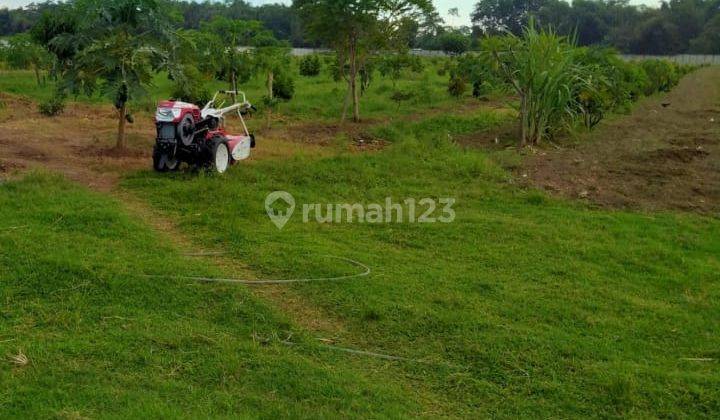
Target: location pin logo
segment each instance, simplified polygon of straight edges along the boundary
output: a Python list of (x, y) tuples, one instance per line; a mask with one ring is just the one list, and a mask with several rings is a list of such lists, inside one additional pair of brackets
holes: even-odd
[(267, 195), (265, 201), (265, 209), (271, 221), (281, 230), (289, 220), (295, 209), (295, 202), (294, 198), (290, 193), (283, 191), (276, 191)]

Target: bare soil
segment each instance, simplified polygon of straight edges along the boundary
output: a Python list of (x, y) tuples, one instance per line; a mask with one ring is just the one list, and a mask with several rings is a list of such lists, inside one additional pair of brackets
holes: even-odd
[(6, 105), (0, 124), (0, 175), (9, 176), (16, 171), (44, 168), (59, 172), (73, 180), (101, 191), (111, 190), (125, 171), (148, 167), (151, 157), (151, 144), (146, 140), (154, 137), (153, 124), (128, 124), (128, 150), (120, 152), (113, 149), (117, 124), (116, 114), (111, 107), (82, 104), (71, 104), (62, 115), (47, 118), (38, 113), (36, 104), (24, 98), (0, 93), (0, 98)]
[(631, 115), (612, 118), (584, 137), (575, 146), (537, 151), (526, 159), (519, 171), (519, 178), (530, 185), (539, 187), (565, 197), (583, 199), (602, 207), (640, 209), (649, 211), (664, 210), (680, 210), (711, 214), (720, 213), (720, 67), (706, 67), (686, 76), (672, 92), (648, 98), (637, 104)]

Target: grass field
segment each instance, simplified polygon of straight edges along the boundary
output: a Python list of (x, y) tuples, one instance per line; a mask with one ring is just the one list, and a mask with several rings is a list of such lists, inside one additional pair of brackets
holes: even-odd
[[(124, 184), (179, 223), (185, 233), (198, 235), (203, 244), (228, 249), (248, 263), (253, 271), (268, 276), (330, 274), (320, 269), (325, 254), (351, 256), (376, 268), (370, 280), (336, 285), (303, 285), (292, 292), (319, 307), (348, 330), (338, 338), (344, 345), (394, 353), (404, 357), (430, 361), (430, 365), (396, 365), (397, 377), (442, 397), (437, 401), (444, 414), (520, 416), (640, 416), (707, 415), (718, 410), (720, 377), (714, 363), (690, 362), (683, 358), (717, 358), (718, 339), (713, 334), (720, 288), (717, 282), (720, 223), (700, 217), (668, 214), (647, 215), (589, 210), (513, 187), (507, 174), (478, 152), (464, 152), (441, 140), (442, 130), (429, 131), (425, 128), (399, 139), (395, 149), (373, 156), (344, 156), (316, 161), (297, 160), (254, 165), (232, 172), (227, 183), (211, 178), (169, 178), (146, 174), (135, 175)], [(268, 221), (261, 206), (266, 192), (287, 189), (300, 203), (369, 203), (408, 198), (456, 196), (458, 220), (450, 224), (332, 225), (302, 224), (297, 217), (281, 233)]]
[[(396, 382), (371, 377), (343, 357), (317, 349), (312, 338), (288, 323), (287, 317), (270, 310), (242, 287), (142, 278), (143, 273), (187, 274), (201, 271), (217, 275), (222, 273), (197, 260), (181, 256), (181, 251), (122, 211), (118, 202), (47, 175), (34, 175), (0, 186), (0, 295), (3, 303), (0, 313), (0, 409), (3, 417), (183, 417), (230, 416), (236, 413), (266, 417), (286, 416), (305, 417), (364, 414), (391, 415), (420, 409), (416, 400)], [(291, 347), (271, 338), (291, 336), (296, 345)], [(27, 364), (12, 358), (22, 354), (27, 356)]]
[[(454, 139), (502, 127), (509, 113), (488, 109), (460, 109), (445, 91), (445, 80), (428, 69), (427, 74), (399, 82), (408, 87), (428, 84), (434, 100), (397, 105), (389, 100), (390, 80), (376, 80), (364, 99), (365, 116), (377, 122), (366, 129), (388, 143), (382, 149), (364, 153), (332, 142), (325, 153), (275, 155), (237, 166), (222, 177), (186, 172), (160, 176), (148, 171), (128, 171), (110, 195), (93, 192), (48, 172), (31, 173), (0, 184), (0, 417), (149, 417), (491, 417), (716, 417), (720, 410), (720, 341), (716, 332), (720, 311), (720, 219), (684, 212), (638, 212), (602, 209), (521, 186), (516, 175), (497, 162), (515, 163), (524, 157), (513, 151), (492, 152), (460, 148)], [(265, 195), (276, 190), (288, 191), (301, 203), (382, 203), (386, 200), (454, 197), (457, 217), (453, 223), (330, 224), (302, 223), (298, 211), (282, 231), (270, 222), (264, 208)], [(283, 106), (277, 123), (335, 120), (343, 87), (323, 76), (318, 80), (298, 78), (297, 99)], [(371, 276), (339, 282), (324, 282), (267, 287), (198, 282), (176, 276), (263, 278), (331, 277), (352, 274), (356, 269), (327, 256), (349, 257), (370, 266)], [(19, 81), (0, 76), (0, 92), (33, 80), (29, 74), (15, 73)], [(228, 252), (219, 258), (192, 258), (185, 253), (195, 249)], [(401, 360), (343, 352), (341, 348), (393, 356)], [(164, 96), (169, 86), (159, 80), (151, 99)], [(246, 87), (252, 98), (261, 95), (261, 80)], [(24, 94), (41, 101), (46, 91), (27, 89)], [(439, 114), (432, 109), (441, 106), (454, 112)]]

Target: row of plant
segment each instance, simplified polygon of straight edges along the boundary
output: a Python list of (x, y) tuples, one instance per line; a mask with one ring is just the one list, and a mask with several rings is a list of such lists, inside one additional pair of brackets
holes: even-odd
[[(39, 106), (42, 113), (53, 115), (62, 111), (65, 95), (101, 92), (114, 101), (120, 121), (130, 120), (127, 102), (140, 96), (155, 72), (166, 72), (173, 83), (172, 96), (200, 104), (210, 97), (208, 82), (223, 79), (234, 88), (257, 75), (264, 78), (267, 90), (263, 103), (268, 119), (277, 102), (292, 99), (295, 90), (294, 77), (315, 77), (323, 73), (338, 81), (346, 80), (353, 71), (357, 73), (358, 96), (362, 96), (377, 73), (393, 82), (387, 96), (399, 105), (429, 95), (422, 82), (398, 88), (397, 81), (411, 75), (418, 76), (430, 65), (449, 78), (448, 90), (451, 96), (462, 97), (471, 86), (473, 96), (482, 97), (493, 92), (514, 94), (518, 98), (522, 144), (537, 144), (561, 132), (581, 126), (593, 129), (608, 113), (627, 110), (631, 104), (642, 96), (670, 90), (691, 67), (678, 65), (664, 60), (625, 62), (614, 49), (599, 47), (577, 48), (572, 39), (529, 26), (522, 36), (489, 37), (484, 39), (479, 52), (452, 57), (421, 58), (402, 51), (369, 54), (357, 63), (355, 70), (341, 54), (316, 54), (293, 58), (287, 44), (278, 41), (258, 23), (217, 18), (203, 25), (200, 30), (174, 32), (142, 14), (143, 9), (112, 8), (84, 13), (95, 18), (93, 28), (103, 22), (102, 29), (91, 29), (78, 21), (78, 12), (44, 17), (31, 33), (15, 36), (0, 46), (0, 57), (9, 67), (34, 69), (38, 84), (45, 83), (44, 69), (57, 80), (57, 96)], [(142, 39), (132, 31), (151, 28), (156, 32), (151, 39)], [(171, 42), (170, 48), (158, 48), (158, 41)], [(252, 45), (251, 49), (241, 50), (232, 45)]]
[(666, 60), (649, 60), (638, 62), (629, 62), (622, 59), (615, 49), (600, 47), (577, 47), (572, 38), (561, 36), (549, 30), (536, 30), (531, 24), (521, 36), (488, 37), (483, 40), (480, 52), (463, 55), (440, 69), (449, 73), (448, 91), (455, 96), (461, 96), (471, 84), (473, 96), (481, 97), (492, 91), (510, 92), (517, 97), (522, 145), (534, 145), (563, 131), (571, 130), (580, 125), (588, 129), (595, 127), (607, 114), (626, 110), (641, 97), (668, 91), (677, 84), (682, 76), (694, 68), (690, 66), (682, 66)]

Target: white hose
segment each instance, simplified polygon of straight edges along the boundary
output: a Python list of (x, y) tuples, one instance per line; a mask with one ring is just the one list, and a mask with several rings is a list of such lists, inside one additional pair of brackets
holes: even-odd
[(286, 284), (293, 283), (303, 283), (319, 281), (340, 281), (369, 276), (371, 269), (366, 265), (360, 262), (347, 258), (328, 255), (326, 257), (347, 262), (365, 270), (361, 273), (335, 277), (308, 278), (300, 279), (260, 279), (254, 280), (246, 279), (224, 278), (199, 277), (193, 276), (163, 275), (142, 275), (142, 277), (154, 278), (173, 279), (188, 280), (206, 282), (233, 283), (239, 284), (252, 285)]

